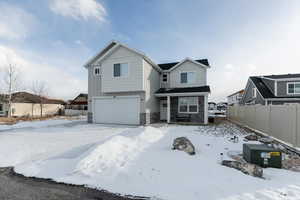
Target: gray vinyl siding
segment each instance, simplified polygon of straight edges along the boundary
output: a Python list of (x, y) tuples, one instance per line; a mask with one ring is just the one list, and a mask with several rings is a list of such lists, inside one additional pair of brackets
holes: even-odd
[(262, 80), (265, 84), (271, 91), (274, 95), (275, 93), (275, 84), (274, 86), (275, 82), (275, 81), (263, 78), (262, 79)]
[(257, 97), (255, 101), (255, 104), (258, 104), (265, 105), (265, 100), (259, 92), (257, 92)]
[[(244, 98), (242, 99), (241, 104), (245, 104), (250, 101), (254, 100), (253, 95), (253, 88), (255, 88), (255, 86), (251, 80), (249, 78), (248, 80), (248, 84), (247, 82), (248, 87), (246, 89), (244, 94)], [(255, 99), (255, 104), (258, 104), (265, 105), (265, 101), (264, 99), (258, 91), (257, 90), (257, 95)]]
[[(170, 72), (170, 86), (171, 88), (186, 87), (197, 87), (207, 85), (207, 72), (206, 68), (202, 67), (200, 67), (197, 65), (189, 61), (187, 61), (183, 63), (175, 69)], [(191, 84), (182, 84), (180, 81), (180, 73), (183, 72), (192, 72), (192, 71), (196, 73), (196, 79), (195, 83)]]
[[(288, 96), (293, 96), (293, 94), (287, 94), (287, 84), (289, 83), (300, 82), (300, 81), (277, 81), (277, 96), (281, 97)], [(295, 94), (298, 96), (299, 96), (299, 94)]]
[(170, 110), (171, 118), (171, 122), (177, 122), (177, 117), (189, 116), (190, 117), (190, 121), (188, 122), (197, 123), (204, 123), (204, 108), (205, 110), (204, 101), (204, 96), (198, 96), (199, 108), (199, 112), (195, 114), (187, 114), (179, 113), (178, 110), (178, 98), (180, 97), (171, 97), (170, 101), (171, 105)]

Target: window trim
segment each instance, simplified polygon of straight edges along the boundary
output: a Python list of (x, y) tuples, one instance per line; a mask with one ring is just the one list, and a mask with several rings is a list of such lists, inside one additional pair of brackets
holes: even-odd
[[(164, 83), (168, 83), (169, 77), (167, 73), (163, 73), (162, 76), (162, 82)], [(164, 75), (166, 75), (166, 81), (164, 81)]]
[[(300, 94), (300, 92), (296, 93), (295, 90), (295, 86), (296, 84), (300, 84), (300, 82), (287, 82), (287, 95), (296, 95)], [(289, 90), (289, 85), (293, 85), (292, 84), (294, 85), (294, 93), (290, 93)]]
[[(94, 67), (94, 76), (100, 76), (101, 75), (101, 71), (100, 67)], [(100, 70), (99, 71), (98, 75), (97, 73), (96, 75), (96, 69)]]
[(257, 88), (253, 88), (252, 91), (252, 96), (253, 98), (257, 98)]
[[(113, 63), (112, 72), (112, 78), (116, 78), (117, 79), (121, 78), (125, 78), (129, 77), (130, 72), (129, 68), (130, 70), (129, 63), (130, 62), (120, 62), (116, 63)], [(121, 64), (127, 64), (128, 68), (127, 72), (128, 70), (128, 72), (126, 76), (122, 76), (121, 68)], [(114, 76), (114, 65), (116, 64), (120, 64), (120, 76)]]
[[(196, 71), (180, 71), (179, 80), (180, 84), (188, 85), (189, 84), (195, 84), (196, 82)], [(187, 77), (187, 83), (182, 83), (181, 78), (181, 74), (183, 73), (188, 73), (186, 74), (190, 73), (194, 73), (195, 74), (195, 78), (193, 82), (189, 82), (188, 79), (188, 74)]]
[[(190, 97), (178, 97), (178, 113), (187, 114), (198, 114), (199, 112), (199, 97), (197, 96), (194, 96)], [(185, 112), (180, 111), (180, 98), (197, 98), (197, 104), (191, 104), (187, 103), (187, 111)], [(194, 106), (196, 105), (197, 107), (197, 111), (195, 112), (190, 112), (189, 110), (189, 106)]]

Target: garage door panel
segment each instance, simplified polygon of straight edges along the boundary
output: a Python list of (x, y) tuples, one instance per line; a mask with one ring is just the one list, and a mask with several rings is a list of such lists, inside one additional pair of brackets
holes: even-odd
[(112, 97), (110, 98), (95, 98), (94, 101), (94, 122), (97, 123), (102, 123), (123, 124), (139, 124), (139, 110), (140, 102), (139, 97)]

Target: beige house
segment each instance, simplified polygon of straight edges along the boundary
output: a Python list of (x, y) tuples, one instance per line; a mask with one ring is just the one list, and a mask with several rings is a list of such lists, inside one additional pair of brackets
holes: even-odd
[[(23, 117), (25, 116), (36, 117), (41, 115), (46, 116), (58, 114), (60, 112), (64, 109), (64, 101), (60, 100), (46, 98), (44, 97), (40, 97), (36, 95), (26, 92), (18, 92), (13, 94), (12, 93), (11, 114), (14, 117)], [(8, 95), (0, 95), (0, 116), (8, 116), (8, 111), (9, 107), (8, 102)]]
[(179, 62), (157, 64), (143, 53), (116, 41), (112, 41), (101, 51), (84, 65), (88, 70), (88, 121), (96, 123), (125, 124), (142, 125), (161, 121), (165, 121), (169, 123), (175, 123), (181, 121), (206, 124), (208, 119), (208, 96), (210, 92), (210, 88), (207, 84), (207, 71), (210, 67), (207, 59), (195, 60), (186, 58)]

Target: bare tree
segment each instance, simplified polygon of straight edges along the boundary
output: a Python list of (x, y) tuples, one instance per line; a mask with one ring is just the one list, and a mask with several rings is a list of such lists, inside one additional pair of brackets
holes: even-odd
[(8, 65), (4, 67), (3, 74), (3, 80), (5, 89), (3, 90), (7, 91), (8, 99), (8, 117), (11, 117), (12, 113), (11, 109), (12, 101), (12, 97), (13, 93), (17, 91), (20, 85), (20, 80), (19, 71), (16, 64), (8, 64)]
[[(48, 91), (46, 82), (42, 81), (35, 81), (32, 83), (32, 87), (31, 89), (33, 93), (39, 97), (40, 113), (40, 117), (44, 116), (43, 115), (43, 108), (45, 103), (47, 102), (44, 102), (48, 99), (46, 98), (47, 94), (47, 90)], [(33, 116), (33, 113), (32, 114)]]

